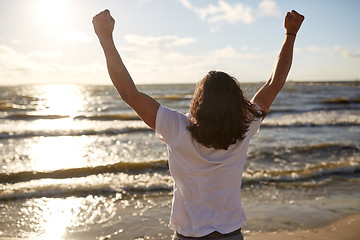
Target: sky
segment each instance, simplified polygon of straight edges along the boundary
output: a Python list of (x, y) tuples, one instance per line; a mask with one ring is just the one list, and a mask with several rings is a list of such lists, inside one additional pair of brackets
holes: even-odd
[(360, 1), (355, 0), (172, 0), (0, 0), (0, 85), (52, 83), (99, 84), (111, 84), (107, 71), (102, 50), (93, 30), (92, 17), (104, 9), (109, 9), (116, 22), (114, 33), (115, 44), (127, 68), (136, 84), (171, 83), (193, 83), (198, 81), (210, 70), (224, 71), (235, 77), (241, 82), (263, 82), (269, 78), (284, 37), (283, 21), (285, 14), (293, 9), (304, 15), (305, 19), (296, 39), (293, 64), (288, 79), (292, 81), (319, 81), (360, 80), (360, 33), (359, 29), (360, 17)]

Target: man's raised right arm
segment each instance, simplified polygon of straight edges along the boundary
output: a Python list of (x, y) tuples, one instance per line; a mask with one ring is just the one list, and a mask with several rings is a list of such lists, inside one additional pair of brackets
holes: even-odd
[(101, 45), (104, 51), (108, 70), (111, 79), (115, 87), (124, 101), (132, 108), (133, 108), (143, 121), (150, 127), (155, 130), (157, 112), (160, 105), (157, 101), (148, 95), (139, 91), (138, 90), (123, 62), (114, 44), (113, 37), (113, 32), (115, 21), (112, 17), (109, 10), (105, 10), (96, 15), (93, 19), (94, 30), (98, 37)]
[(293, 10), (292, 12), (288, 12), (285, 18), (284, 22), (284, 26), (286, 30), (285, 38), (281, 49), (272, 73), (270, 78), (257, 92), (253, 97), (252, 101), (259, 105), (263, 111), (268, 112), (272, 103), (279, 92), (282, 88), (285, 82), (291, 67), (293, 55), (293, 51), (296, 35), (304, 19), (302, 15)]

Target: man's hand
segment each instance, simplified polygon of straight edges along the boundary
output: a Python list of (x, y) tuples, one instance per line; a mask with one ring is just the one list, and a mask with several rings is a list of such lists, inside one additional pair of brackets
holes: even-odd
[(292, 34), (296, 35), (296, 34), (300, 28), (301, 25), (305, 17), (294, 10), (290, 11), (292, 12), (287, 12), (284, 22), (284, 26), (286, 30), (286, 33)]
[(92, 21), (94, 28), (95, 32), (97, 35), (99, 39), (107, 38), (111, 38), (114, 27), (115, 21), (110, 14), (110, 11), (108, 10), (104, 10), (95, 16)]

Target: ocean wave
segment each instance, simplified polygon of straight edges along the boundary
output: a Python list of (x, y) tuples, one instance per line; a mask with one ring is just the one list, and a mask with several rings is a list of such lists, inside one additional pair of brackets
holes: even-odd
[[(347, 144), (323, 143), (309, 145), (289, 147), (276, 147), (256, 149), (249, 151), (245, 168), (245, 179), (249, 179), (253, 181), (260, 181), (265, 180), (269, 181), (305, 179), (330, 173), (345, 172), (343, 171), (355, 172), (360, 170), (360, 158), (356, 157), (360, 151), (358, 146)], [(62, 169), (44, 172), (30, 171), (26, 171), (10, 173), (0, 173), (0, 183), (8, 183), (21, 182), (39, 179), (62, 179), (87, 176), (108, 173), (119, 173), (140, 174), (146, 172), (163, 172), (168, 170), (168, 164), (167, 160), (157, 160), (159, 161), (141, 162), (118, 162), (113, 164), (78, 168)], [(286, 170), (280, 170), (276, 169), (266, 170), (273, 163)], [(303, 158), (309, 159), (304, 163)], [(288, 169), (293, 166), (297, 169)], [(277, 159), (282, 160), (278, 164)]]
[[(137, 168), (142, 166), (145, 169), (149, 170), (150, 165), (152, 169), (159, 168), (162, 170), (167, 169), (166, 161), (160, 161), (149, 165), (137, 164), (132, 165), (134, 174), (126, 172), (108, 171), (90, 171), (86, 170), (86, 174), (93, 174), (86, 176), (80, 176), (74, 172), (79, 170), (73, 169), (63, 173), (55, 172), (58, 178), (52, 178), (53, 172), (48, 175), (44, 175), (44, 173), (37, 173), (39, 177), (47, 177), (37, 179), (33, 177), (27, 181), (17, 181), (9, 183), (0, 184), (0, 200), (6, 200), (47, 197), (61, 197), (76, 196), (122, 194), (126, 195), (143, 194), (150, 192), (169, 192), (172, 190), (173, 180), (168, 171), (157, 172), (150, 171), (139, 173)], [(332, 163), (324, 163), (310, 166), (303, 169), (289, 170), (260, 170), (254, 171), (246, 170), (243, 175), (243, 186), (246, 187), (256, 185), (275, 185), (279, 187), (288, 187), (289, 185), (304, 188), (316, 188), (332, 182), (341, 180), (350, 181), (355, 180), (360, 178), (360, 163), (343, 162), (337, 163)]]
[(67, 118), (70, 116), (66, 115), (60, 115), (52, 114), (48, 115), (36, 114), (18, 113), (20, 114), (10, 114), (5, 117), (5, 119), (16, 120), (31, 120), (48, 119), (56, 119)]
[[(126, 113), (122, 114), (118, 113), (120, 114), (107, 114), (89, 115), (85, 115), (75, 116), (74, 119), (77, 120), (89, 120), (106, 121), (119, 120), (123, 121), (130, 120), (140, 120), (140, 119), (137, 114), (133, 113)], [(55, 119), (70, 118), (70, 116), (68, 115), (46, 114), (24, 113), (18, 113), (14, 114), (9, 114), (4, 117), (4, 119), (14, 120), (18, 120), (31, 121), (45, 119)]]
[(153, 131), (152, 129), (145, 127), (129, 127), (127, 128), (118, 129), (112, 128), (99, 130), (87, 129), (82, 129), (60, 130), (44, 130), (30, 131), (8, 132), (0, 132), (0, 139), (7, 139), (22, 138), (43, 137), (47, 137), (70, 136), (83, 136), (106, 135), (117, 135), (126, 133), (145, 132)]
[(12, 105), (6, 104), (0, 104), (0, 111), (8, 111), (14, 109)]
[(343, 110), (341, 111), (318, 111), (299, 113), (288, 114), (280, 116), (274, 117), (270, 116), (263, 121), (262, 127), (311, 127), (334, 126), (353, 126), (360, 125), (360, 110)]
[(292, 148), (293, 150), (294, 151), (303, 153), (303, 152), (307, 153), (311, 153), (314, 152), (319, 153), (319, 151), (332, 152), (337, 153), (346, 151), (349, 152), (360, 152), (360, 149), (356, 146), (355, 145), (343, 144), (326, 142), (324, 143), (314, 144), (310, 145), (298, 146)]
[(284, 146), (275, 146), (267, 148), (262, 147), (259, 149), (250, 149), (247, 156), (247, 160), (246, 164), (253, 166), (268, 164), (279, 164), (280, 167), (286, 168), (292, 165), (305, 166), (309, 164), (317, 163), (323, 161), (325, 162), (338, 161), (342, 159), (348, 159), (352, 158), (356, 159), (360, 159), (356, 157), (360, 152), (360, 147), (355, 145), (349, 144), (344, 144), (334, 143), (324, 142), (326, 143), (313, 144), (309, 144), (301, 146), (286, 147)]
[[(0, 132), (0, 139), (19, 139), (23, 138), (44, 137), (50, 137), (73, 136), (100, 136), (104, 135), (108, 136), (117, 135), (128, 133), (148, 132), (152, 132), (153, 130), (147, 127), (126, 127), (124, 128), (118, 128), (98, 129), (100, 130), (92, 129), (61, 129), (51, 130), (53, 129), (45, 130), (22, 130), (18, 129), (15, 131), (6, 131)], [(324, 124), (306, 123), (295, 123), (283, 124), (272, 122), (264, 122), (260, 127), (264, 129), (271, 128), (285, 128), (318, 127), (340, 127), (359, 126), (360, 123), (342, 122)]]
[(43, 179), (14, 183), (3, 185), (0, 184), (0, 200), (26, 199), (30, 198), (53, 197), (85, 196), (92, 195), (116, 195), (120, 193), (122, 195), (122, 199), (127, 196), (132, 197), (134, 193), (163, 192), (167, 192), (172, 191), (173, 181), (169, 174), (149, 174), (149, 173), (134, 175), (129, 175), (125, 173), (116, 173), (118, 174), (109, 173), (103, 174), (93, 175), (84, 177), (63, 179)]
[(315, 181), (319, 179), (335, 176), (360, 174), (360, 162), (342, 162), (334, 162), (315, 164), (310, 165), (304, 168), (292, 170), (257, 170), (253, 171), (249, 170), (245, 172), (243, 176), (243, 180), (244, 184), (264, 183), (281, 182), (300, 182), (309, 180), (311, 181)]
[[(77, 177), (62, 179), (53, 179), (49, 178), (43, 179), (34, 179), (30, 181), (0, 184), (0, 200), (6, 200), (49, 197), (62, 197), (77, 196), (122, 194), (130, 197), (134, 194), (145, 194), (150, 192), (163, 193), (167, 194), (172, 191), (173, 181), (168, 172), (162, 174), (149, 172), (145, 173), (131, 175), (127, 173), (106, 173), (82, 177)], [(354, 165), (347, 163), (334, 163), (330, 164), (321, 164), (312, 166), (305, 169), (291, 170), (278, 170), (246, 171), (243, 176), (243, 187), (247, 187), (257, 185), (274, 185), (281, 188), (282, 187), (317, 188), (329, 184), (333, 181), (358, 181), (360, 177), (360, 164)]]
[[(25, 138), (37, 137), (41, 136), (48, 137), (60, 136), (105, 135), (116, 135), (125, 133), (144, 132), (152, 130), (144, 126), (134, 127), (125, 127), (122, 125), (118, 128), (100, 128), (96, 127), (91, 129), (72, 129), (68, 127), (65, 129), (48, 129), (33, 130), (14, 128), (15, 123), (11, 120), (27, 118), (33, 120), (46, 119), (50, 120), (62, 119), (68, 117), (61, 115), (38, 115), (16, 114), (5, 117), (9, 119), (3, 121), (4, 124), (0, 133), (0, 139)], [(288, 114), (280, 117), (274, 117), (270, 116), (265, 119), (260, 128), (290, 128), (313, 127), (339, 127), (360, 126), (360, 111), (349, 111), (341, 112), (335, 111), (327, 112), (319, 111), (321, 112)], [(136, 123), (140, 123), (136, 114), (129, 113), (121, 114), (83, 116), (75, 117), (74, 126), (82, 121), (91, 120), (103, 121), (120, 120), (135, 120)], [(6, 125), (12, 126), (7, 128)]]
[(339, 105), (348, 104), (360, 104), (360, 97), (356, 98), (340, 97), (336, 98), (329, 98), (322, 101), (321, 102), (325, 104), (341, 104)]
[(16, 104), (9, 102), (8, 102), (3, 101), (2, 103), (0, 99), (0, 111), (5, 111), (3, 112), (12, 111), (22, 111), (26, 110), (28, 111), (32, 111), (37, 110), (34, 107), (21, 105)]
[(38, 198), (46, 197), (50, 198), (67, 197), (85, 197), (91, 195), (104, 195), (106, 196), (111, 195), (122, 194), (122, 199), (127, 199), (123, 196), (129, 195), (128, 198), (131, 198), (133, 193), (165, 192), (167, 193), (172, 190), (172, 186), (165, 184), (161, 185), (155, 184), (151, 187), (147, 186), (147, 187), (130, 186), (120, 189), (114, 188), (106, 184), (99, 184), (95, 186), (80, 186), (65, 184), (52, 184), (34, 188), (18, 189), (14, 189), (0, 192), (0, 200), (4, 201), (9, 200), (21, 199)]
[(0, 173), (0, 183), (9, 183), (29, 181), (31, 180), (48, 178), (55, 179), (61, 179), (79, 177), (107, 173), (114, 173), (123, 172), (136, 174), (139, 173), (151, 171), (163, 171), (168, 169), (167, 160), (158, 160), (160, 161), (144, 162), (120, 162), (113, 164), (101, 166), (78, 168), (64, 169), (46, 172), (26, 171), (22, 172), (10, 173)]
[(281, 107), (275, 106), (271, 108), (268, 114), (268, 116), (274, 115), (297, 114), (308, 114), (320, 112), (328, 112), (337, 111), (342, 112), (345, 110), (349, 111), (353, 111), (360, 110), (360, 105), (354, 104), (349, 104), (345, 106), (342, 104), (336, 105), (338, 104), (325, 104), (325, 106), (315, 106), (309, 109), (304, 108), (304, 109), (295, 108), (295, 106), (293, 107)]
[(264, 159), (264, 157), (274, 157), (276, 155), (292, 154), (291, 155), (299, 153), (300, 154), (306, 153), (307, 154), (316, 153), (320, 154), (325, 152), (330, 154), (335, 153), (342, 153), (346, 152), (351, 153), (356, 153), (360, 152), (360, 150), (358, 146), (351, 144), (344, 144), (328, 142), (323, 142), (325, 143), (310, 144), (298, 146), (289, 147), (285, 147), (279, 146), (281, 147), (262, 148), (261, 150), (250, 151), (248, 154), (248, 158), (257, 158)]
[(51, 198), (58, 197), (71, 197), (69, 196), (85, 197), (89, 195), (105, 195), (114, 194), (118, 191), (107, 186), (94, 186), (96, 187), (90, 186), (71, 186), (67, 184), (51, 184), (42, 186), (25, 188), (15, 189), (8, 189), (0, 193), (0, 200), (10, 200), (21, 199), (38, 198), (47, 197)]
[[(274, 114), (270, 114), (264, 121), (262, 125), (263, 128), (271, 128), (308, 127), (327, 127), (332, 126), (336, 127), (349, 126), (356, 126), (360, 125), (360, 110), (356, 109), (357, 110), (325, 110), (302, 112), (300, 111), (279, 109), (278, 112), (282, 112), (281, 116)], [(139, 121), (140, 119), (135, 112), (127, 112), (123, 113), (107, 114), (83, 115), (76, 116), (69, 120), (77, 121)], [(64, 115), (50, 114), (19, 113), (13, 114), (6, 115), (2, 118), (10, 121), (25, 120), (23, 121), (50, 120), (48, 121), (59, 119), (70, 118), (70, 116)], [(65, 130), (62, 132), (66, 135), (72, 135), (65, 133), (68, 131)], [(7, 136), (4, 132), (0, 135)], [(41, 133), (36, 133), (36, 135), (41, 135)], [(43, 133), (47, 136), (46, 132)], [(96, 134), (95, 132), (90, 135)], [(101, 131), (99, 134), (103, 134)], [(22, 133), (26, 135), (28, 133)]]
[(111, 114), (93, 115), (84, 116), (86, 115), (78, 116), (77, 116), (73, 119), (78, 119), (82, 120), (86, 119), (87, 120), (96, 120), (103, 121), (120, 120), (124, 121), (131, 120), (140, 120), (139, 116), (137, 114), (133, 113), (128, 113), (124, 114)]
[(163, 94), (159, 95), (152, 95), (152, 97), (158, 100), (171, 100), (176, 101), (187, 100), (191, 100), (193, 96), (189, 94)]
[(359, 126), (360, 124), (360, 122), (356, 121), (357, 122), (349, 122), (346, 121), (342, 122), (330, 122), (326, 123), (306, 122), (288, 123), (268, 123), (266, 122), (261, 125), (261, 128), (293, 128), (312, 127), (340, 127)]

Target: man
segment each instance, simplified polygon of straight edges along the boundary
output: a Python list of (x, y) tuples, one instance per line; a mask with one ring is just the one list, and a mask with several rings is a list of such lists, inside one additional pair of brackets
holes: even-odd
[(270, 79), (259, 89), (250, 102), (243, 95), (238, 81), (224, 72), (210, 71), (197, 85), (188, 116), (160, 105), (157, 101), (142, 92), (138, 91), (120, 56), (115, 47), (112, 35), (115, 22), (107, 9), (93, 18), (94, 29), (104, 51), (111, 80), (124, 101), (132, 108), (150, 128), (154, 129), (161, 139), (169, 146), (169, 165), (170, 171), (175, 181), (173, 201), (169, 227), (176, 231), (172, 239), (242, 239), (241, 227), (246, 220), (246, 216), (241, 204), (241, 196), (240, 191), (243, 168), (250, 139), (259, 129), (261, 123), (278, 93), (284, 85), (292, 63), (293, 51), (296, 35), (305, 17), (293, 10), (286, 14), (284, 25), (286, 31), (285, 38)]

